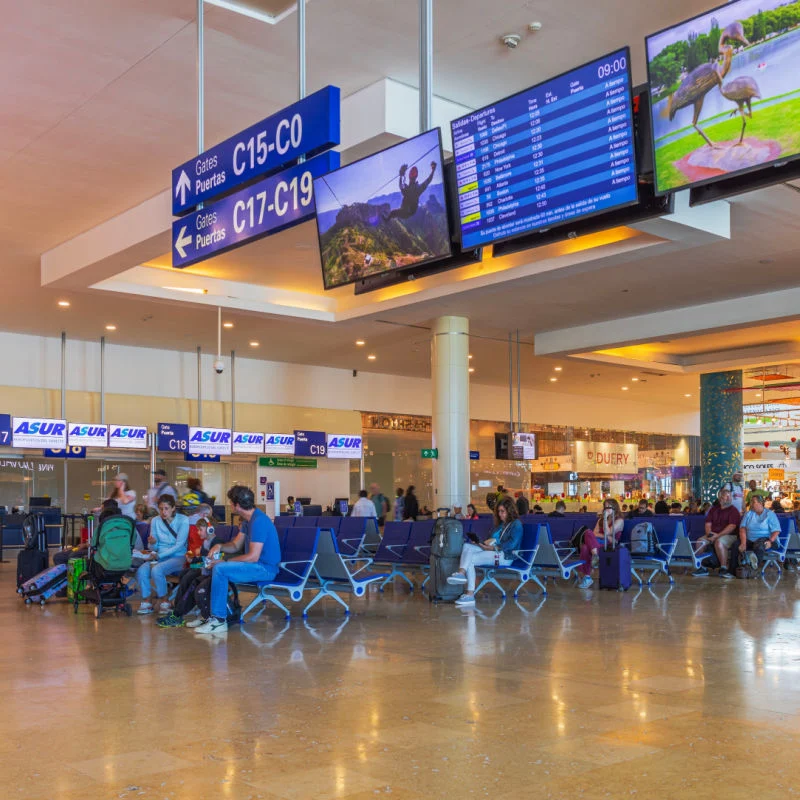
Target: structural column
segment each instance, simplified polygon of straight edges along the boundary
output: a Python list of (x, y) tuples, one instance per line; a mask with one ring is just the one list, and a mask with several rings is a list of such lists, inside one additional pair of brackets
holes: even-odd
[(465, 509), (470, 497), (469, 435), (470, 431), (469, 400), (469, 320), (463, 317), (445, 316), (435, 320), (433, 327), (431, 365), (433, 405), (432, 412), (432, 444), (438, 451), (438, 457), (434, 462), (434, 501), (437, 508), (460, 506)]
[(703, 499), (713, 502), (720, 487), (724, 482), (729, 481), (734, 473), (742, 469), (743, 443), (742, 371), (736, 370), (701, 375), (700, 385), (701, 478)]

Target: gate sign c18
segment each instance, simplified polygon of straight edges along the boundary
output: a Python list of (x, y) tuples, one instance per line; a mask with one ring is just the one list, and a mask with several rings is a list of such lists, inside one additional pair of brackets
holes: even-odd
[(183, 268), (313, 218), (315, 207), (313, 192), (313, 180), (337, 168), (340, 160), (339, 153), (331, 151), (301, 164), (293, 166), (244, 188), (173, 223), (172, 230), (172, 265), (176, 268)]
[(297, 456), (320, 457), (325, 457), (327, 454), (327, 438), (325, 432), (311, 431), (304, 431), (294, 430), (295, 441), (294, 454)]
[(141, 426), (110, 425), (109, 428), (109, 447), (123, 449), (147, 449), (147, 427)]
[(265, 438), (263, 433), (242, 432), (233, 431), (232, 450), (233, 453), (251, 453), (264, 454), (264, 440)]
[(104, 448), (108, 446), (108, 441), (109, 425), (96, 425), (70, 422), (68, 426), (68, 445), (71, 447), (100, 447)]
[(159, 422), (157, 430), (157, 450), (163, 452), (188, 452), (189, 426), (185, 424), (175, 423), (163, 423)]
[(189, 426), (189, 442), (188, 451), (194, 455), (231, 455), (232, 433), (230, 429), (225, 429)]
[(264, 441), (264, 453), (274, 455), (294, 455), (295, 437), (293, 434), (286, 434), (266, 433)]
[(12, 427), (12, 442), (14, 447), (44, 449), (48, 448), (57, 449), (65, 449), (67, 445), (67, 420), (60, 420), (36, 418), (26, 418), (14, 417)]
[(327, 439), (327, 457), (332, 459), (336, 458), (341, 459), (360, 459), (362, 455), (362, 436), (346, 435), (328, 434)]
[(43, 453), (45, 457), (52, 458), (77, 459), (85, 459), (87, 452), (85, 447), (71, 445), (64, 449), (44, 449)]
[(207, 199), (230, 191), (235, 187), (287, 165), (301, 156), (319, 153), (340, 143), (340, 91), (338, 87), (328, 86), (277, 113), (257, 123), (174, 169), (172, 173), (173, 214), (177, 216)]

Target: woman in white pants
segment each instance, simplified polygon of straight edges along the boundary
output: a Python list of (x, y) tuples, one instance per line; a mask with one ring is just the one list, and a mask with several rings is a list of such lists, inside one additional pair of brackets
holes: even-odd
[(475, 603), (474, 595), (476, 580), (475, 566), (506, 566), (512, 563), (521, 543), (523, 530), (515, 504), (508, 496), (496, 504), (494, 511), (495, 528), (490, 536), (485, 542), (477, 544), (467, 543), (463, 546), (459, 570), (448, 578), (450, 584), (466, 584), (466, 592), (456, 601), (456, 605), (471, 605)]

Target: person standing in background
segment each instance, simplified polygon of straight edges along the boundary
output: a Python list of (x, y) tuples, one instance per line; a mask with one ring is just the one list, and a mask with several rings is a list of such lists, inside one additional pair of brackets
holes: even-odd
[(366, 490), (360, 490), (359, 494), (359, 498), (353, 506), (351, 513), (351, 517), (364, 518), (375, 518), (375, 506), (371, 499), (369, 498)]
[(153, 486), (149, 491), (147, 497), (147, 502), (148, 508), (152, 509), (154, 513), (158, 513), (159, 498), (163, 495), (171, 495), (177, 504), (178, 494), (175, 488), (167, 482), (165, 469), (160, 468), (153, 471)]
[(370, 487), (371, 499), (375, 508), (375, 515), (378, 521), (378, 526), (383, 526), (387, 515), (389, 511), (389, 501), (381, 492), (378, 483), (373, 483)]
[(399, 486), (396, 491), (396, 496), (394, 508), (394, 521), (399, 522), (403, 520), (404, 508), (405, 507), (404, 490)]
[(415, 493), (415, 486), (410, 484), (405, 493), (405, 499), (403, 515), (403, 520), (409, 520), (416, 521), (417, 517), (419, 514), (419, 504), (418, 499)]
[(137, 494), (134, 490), (130, 489), (127, 474), (123, 473), (118, 473), (114, 479), (114, 486), (110, 494), (108, 499), (115, 500), (122, 515), (135, 519), (135, 510)]

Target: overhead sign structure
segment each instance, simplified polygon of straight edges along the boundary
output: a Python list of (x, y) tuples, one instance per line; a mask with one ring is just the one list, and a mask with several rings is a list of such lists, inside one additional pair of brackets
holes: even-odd
[(294, 430), (295, 439), (294, 454), (298, 456), (323, 457), (327, 456), (327, 438), (325, 432), (311, 431), (304, 431)]
[(232, 433), (230, 429), (190, 426), (188, 451), (194, 455), (203, 454), (230, 455), (232, 444)]
[(68, 428), (68, 445), (71, 447), (99, 447), (106, 448), (108, 444), (109, 425), (95, 425), (79, 423), (69, 423)]
[(157, 444), (157, 450), (163, 452), (188, 452), (189, 426), (185, 424), (169, 423), (162, 423), (158, 423)]
[(312, 218), (315, 213), (313, 190), (313, 180), (339, 167), (339, 154), (331, 151), (266, 178), (185, 217), (172, 222), (172, 267), (183, 268), (256, 240)]
[(232, 450), (233, 453), (264, 453), (264, 443), (265, 437), (263, 433), (241, 432), (233, 431)]
[(263, 452), (267, 454), (282, 455), (294, 455), (295, 438), (294, 434), (283, 434), (265, 433), (264, 448)]
[(259, 458), (259, 467), (282, 468), (317, 468), (317, 459), (313, 458), (304, 458), (289, 456), (267, 456)]
[(574, 470), (582, 474), (587, 473), (601, 473), (634, 474), (638, 473), (638, 445), (634, 443), (616, 443), (578, 441), (574, 442)]
[(178, 216), (206, 199), (229, 192), (235, 187), (272, 172), (304, 155), (316, 154), (340, 143), (340, 91), (338, 87), (328, 86), (277, 113), (251, 126), (174, 169), (172, 173), (173, 214)]
[(147, 449), (147, 428), (144, 426), (134, 426), (112, 425), (109, 428), (108, 446), (112, 448), (127, 449)]
[(7, 414), (0, 414), (0, 446), (12, 446), (12, 422), (11, 415)]
[(87, 454), (86, 447), (80, 446), (74, 446), (70, 445), (65, 449), (44, 449), (43, 453), (45, 457), (53, 458), (76, 459), (85, 459)]
[(360, 459), (362, 456), (362, 436), (328, 434), (327, 439), (327, 457), (333, 459)]
[(14, 417), (12, 425), (12, 442), (14, 447), (44, 449), (50, 448), (63, 449), (67, 447), (67, 420), (60, 420), (37, 418), (26, 418)]

